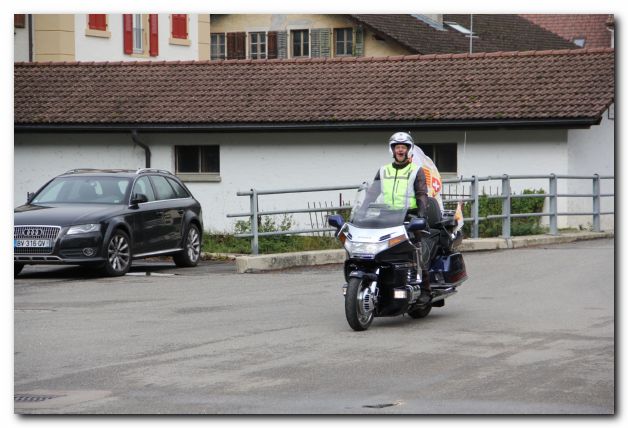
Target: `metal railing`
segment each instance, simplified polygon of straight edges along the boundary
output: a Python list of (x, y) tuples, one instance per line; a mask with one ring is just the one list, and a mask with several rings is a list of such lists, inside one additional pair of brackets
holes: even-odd
[[(466, 223), (471, 221), (471, 238), (479, 238), (479, 221), (502, 219), (502, 238), (511, 238), (511, 219), (516, 218), (549, 216), (549, 234), (558, 235), (558, 216), (591, 215), (593, 219), (592, 224), (593, 231), (600, 232), (600, 215), (613, 215), (614, 211), (600, 211), (602, 197), (614, 197), (614, 193), (600, 193), (600, 180), (614, 180), (614, 176), (586, 175), (505, 175), (493, 176), (447, 179), (442, 180), (443, 185), (470, 183), (470, 195), (466, 197), (456, 197), (443, 199), (444, 203), (462, 202), (471, 204), (471, 216), (464, 219)], [(252, 189), (247, 192), (237, 192), (237, 196), (250, 196), (250, 212), (244, 213), (227, 214), (227, 218), (244, 217), (249, 217), (251, 233), (235, 234), (236, 237), (251, 237), (251, 254), (259, 254), (259, 237), (266, 236), (335, 231), (335, 228), (316, 228), (292, 230), (263, 232), (258, 232), (258, 221), (254, 220), (265, 215), (324, 212), (350, 210), (351, 206), (344, 205), (319, 208), (296, 209), (265, 211), (259, 211), (259, 196), (270, 195), (343, 190), (356, 190), (362, 185), (349, 185), (344, 186), (267, 190)], [(483, 195), (488, 199), (502, 199), (502, 214), (479, 217), (480, 183), (491, 180), (501, 180), (501, 193), (497, 195)], [(549, 198), (549, 212), (535, 213), (511, 213), (511, 200), (518, 198), (530, 198), (533, 197)], [(529, 194), (522, 194), (516, 195), (511, 192), (511, 180), (549, 179), (549, 193)], [(558, 200), (562, 197), (592, 197), (593, 207), (592, 211), (584, 212), (558, 212)], [(579, 179), (592, 180), (592, 193), (558, 193), (558, 179)]]

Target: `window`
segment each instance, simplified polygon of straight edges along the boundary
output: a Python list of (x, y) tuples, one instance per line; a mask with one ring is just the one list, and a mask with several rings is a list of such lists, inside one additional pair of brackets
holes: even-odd
[(14, 28), (25, 28), (26, 24), (26, 15), (24, 14), (14, 14)]
[(573, 38), (573, 43), (579, 47), (582, 48), (584, 47), (586, 43), (586, 39), (583, 37)]
[(147, 175), (139, 178), (136, 182), (134, 187), (133, 194), (142, 194), (146, 196), (148, 201), (153, 201), (156, 199), (154, 193), (152, 186)]
[(88, 28), (92, 30), (107, 31), (107, 14), (88, 14)]
[(291, 30), (292, 46), (292, 57), (309, 57), (309, 30)]
[(219, 173), (219, 146), (175, 146), (176, 170), (177, 173)]
[(151, 176), (151, 180), (154, 186), (159, 200), (176, 199), (177, 195), (172, 187), (168, 182), (165, 177), (161, 176), (153, 175), (155, 176)]
[(254, 33), (250, 33), (250, 42), (249, 51), (251, 59), (266, 59), (266, 34), (263, 32), (256, 32)]
[(225, 55), (225, 33), (211, 33), (210, 58), (212, 60), (224, 60), (226, 56)]
[(133, 14), (133, 30), (132, 35), (133, 45), (133, 53), (143, 53), (143, 35), (142, 18), (142, 14)]
[(420, 144), (418, 145), (428, 157), (430, 157), (436, 165), (440, 174), (449, 173), (457, 174), (457, 145), (454, 143), (446, 143), (444, 144)]
[(183, 186), (178, 182), (175, 180), (171, 178), (166, 177), (167, 180), (173, 188), (178, 198), (186, 198), (190, 196)]
[(187, 39), (188, 35), (187, 22), (188, 24), (187, 14), (171, 14), (171, 25), (172, 29), (171, 34), (172, 38), (181, 39)]
[(349, 55), (353, 55), (353, 28), (343, 28), (341, 29), (334, 29), (335, 53), (336, 56)]
[(465, 36), (469, 36), (471, 35), (471, 31), (463, 26), (455, 22), (445, 22), (445, 24), (446, 24), (455, 30), (465, 35)]

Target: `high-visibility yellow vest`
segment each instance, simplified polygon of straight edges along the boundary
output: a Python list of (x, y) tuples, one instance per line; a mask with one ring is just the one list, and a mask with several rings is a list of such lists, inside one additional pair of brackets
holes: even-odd
[[(399, 209), (408, 208), (413, 209), (417, 208), (416, 199), (414, 192), (414, 182), (419, 171), (419, 167), (411, 161), (408, 165), (401, 169), (395, 169), (392, 163), (384, 166), (380, 169), (380, 177), (384, 201), (388, 205), (393, 209)], [(408, 199), (408, 204), (406, 207), (406, 199)]]

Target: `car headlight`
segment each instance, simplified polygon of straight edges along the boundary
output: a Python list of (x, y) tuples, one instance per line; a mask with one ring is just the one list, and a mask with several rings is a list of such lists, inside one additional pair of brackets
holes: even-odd
[(388, 248), (388, 241), (374, 243), (362, 242), (354, 242), (347, 240), (345, 243), (345, 247), (351, 256), (357, 256), (362, 255), (371, 257)]
[(84, 225), (79, 225), (71, 226), (66, 234), (69, 235), (87, 233), (100, 231), (100, 224), (82, 224)]

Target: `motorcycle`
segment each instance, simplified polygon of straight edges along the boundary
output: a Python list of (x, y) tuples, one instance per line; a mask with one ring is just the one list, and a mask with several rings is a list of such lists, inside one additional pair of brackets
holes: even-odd
[[(405, 197), (404, 208), (394, 208), (382, 202), (381, 181), (376, 179), (369, 187), (366, 183), (359, 189), (348, 223), (341, 215), (329, 215), (328, 223), (337, 229), (336, 236), (343, 244), (348, 256), (344, 266), (345, 283), (343, 287), (346, 319), (351, 328), (357, 331), (367, 330), (375, 317), (396, 316), (406, 314), (415, 319), (427, 317), (433, 307), (444, 307), (445, 299), (456, 293), (458, 288), (467, 278), (465, 264), (462, 256), (456, 249), (462, 239), (461, 231), (455, 231), (454, 211), (442, 210), (435, 198), (428, 198), (427, 219), (408, 215), (409, 197)], [(422, 270), (428, 271), (431, 288), (428, 300), (421, 298)]]

